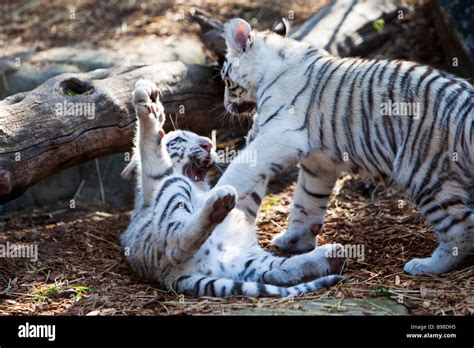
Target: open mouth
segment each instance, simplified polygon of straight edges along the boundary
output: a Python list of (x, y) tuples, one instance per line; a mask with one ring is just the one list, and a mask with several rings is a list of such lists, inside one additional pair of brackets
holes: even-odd
[(204, 181), (207, 175), (208, 171), (212, 167), (213, 162), (210, 156), (203, 159), (191, 159), (189, 163), (185, 165), (184, 170), (184, 175), (186, 176), (194, 182), (199, 182)]

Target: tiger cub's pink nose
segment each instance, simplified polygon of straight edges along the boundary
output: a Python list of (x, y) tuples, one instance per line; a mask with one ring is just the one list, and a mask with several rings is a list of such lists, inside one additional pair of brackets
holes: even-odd
[(204, 142), (199, 145), (209, 153), (211, 152), (212, 147), (212, 143), (208, 142)]

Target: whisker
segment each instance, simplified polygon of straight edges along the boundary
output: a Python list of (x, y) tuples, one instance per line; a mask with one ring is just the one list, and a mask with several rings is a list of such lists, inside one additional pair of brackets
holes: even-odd
[(223, 107), (222, 104), (223, 103), (216, 103), (215, 105), (211, 106), (210, 111), (213, 112)]

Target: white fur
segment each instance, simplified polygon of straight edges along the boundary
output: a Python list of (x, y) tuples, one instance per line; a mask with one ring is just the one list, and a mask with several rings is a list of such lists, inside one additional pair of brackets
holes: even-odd
[[(305, 251), (315, 247), (315, 240), (309, 226), (322, 223), (327, 199), (338, 176), (344, 171), (358, 170), (367, 176), (393, 184), (414, 200), (437, 232), (440, 245), (429, 259), (414, 260), (406, 265), (405, 270), (412, 274), (430, 273), (441, 274), (459, 266), (469, 253), (474, 252), (474, 175), (474, 90), (470, 84), (454, 76), (408, 62), (380, 61), (333, 57), (304, 43), (294, 41), (269, 32), (251, 32), (244, 50), (234, 49), (235, 31), (226, 30), (226, 40), (230, 46), (222, 73), (227, 86), (231, 83), (245, 89), (245, 95), (239, 100), (232, 100), (226, 87), (225, 106), (230, 111), (238, 109), (236, 105), (244, 99), (255, 101), (257, 110), (253, 122), (257, 125), (258, 133), (255, 139), (245, 150), (257, 154), (257, 166), (250, 166), (239, 159), (249, 156), (245, 152), (231, 164), (217, 185), (233, 184), (241, 200), (245, 198), (263, 178), (267, 179), (276, 173), (275, 168), (287, 168), (299, 162), (311, 171), (301, 170), (294, 201), (305, 208), (306, 214), (293, 208), (288, 230), (273, 241), (275, 245), (288, 251)], [(420, 104), (423, 117), (419, 120), (406, 117), (389, 117), (381, 114), (381, 105), (391, 98), (395, 102), (413, 100)], [(436, 189), (437, 182), (443, 182), (442, 188)], [(452, 160), (453, 153), (458, 155), (458, 160)]]

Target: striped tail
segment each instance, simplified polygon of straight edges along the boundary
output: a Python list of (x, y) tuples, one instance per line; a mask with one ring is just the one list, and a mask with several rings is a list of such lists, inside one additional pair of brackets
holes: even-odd
[(236, 281), (231, 279), (210, 277), (201, 275), (186, 276), (179, 277), (174, 283), (173, 287), (175, 291), (193, 296), (205, 296), (218, 297), (237, 296), (260, 297), (282, 297), (295, 296), (331, 287), (344, 279), (344, 276), (332, 275), (321, 277), (312, 281), (288, 287), (277, 286), (263, 283), (255, 282)]

